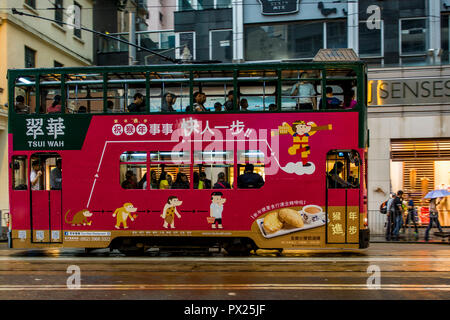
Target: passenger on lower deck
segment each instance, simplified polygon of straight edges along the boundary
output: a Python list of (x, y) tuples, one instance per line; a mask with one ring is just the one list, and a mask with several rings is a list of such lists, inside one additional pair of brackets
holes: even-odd
[(214, 184), (213, 189), (231, 189), (231, 188), (230, 184), (226, 181), (225, 173), (224, 172), (220, 172), (218, 175), (218, 179), (216, 183)]
[(245, 164), (244, 174), (240, 175), (237, 180), (238, 188), (261, 188), (264, 184), (265, 183), (263, 177), (258, 174), (253, 172), (254, 170), (254, 165), (252, 164)]

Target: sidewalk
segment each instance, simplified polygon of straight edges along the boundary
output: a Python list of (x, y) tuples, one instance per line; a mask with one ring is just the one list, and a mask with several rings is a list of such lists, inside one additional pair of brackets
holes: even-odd
[[(377, 243), (400, 243), (398, 242), (405, 243), (440, 243), (438, 244), (446, 243), (450, 244), (448, 236), (445, 238), (434, 235), (435, 232), (439, 232), (437, 228), (431, 228), (429, 235), (429, 240), (428, 242), (424, 240), (425, 236), (426, 226), (418, 227), (419, 236), (417, 238), (414, 234), (414, 227), (410, 227), (405, 229), (405, 233), (402, 233), (404, 229), (400, 229), (399, 240), (395, 240), (387, 241), (384, 234), (382, 235), (376, 234), (378, 235), (370, 235), (370, 242)], [(450, 232), (450, 227), (442, 227), (444, 232)]]

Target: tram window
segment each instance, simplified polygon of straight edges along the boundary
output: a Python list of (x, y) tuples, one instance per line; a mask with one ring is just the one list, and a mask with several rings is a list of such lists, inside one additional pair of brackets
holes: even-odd
[(294, 110), (317, 110), (317, 100), (318, 86), (320, 89), (320, 72), (317, 70), (282, 70), (282, 85), (281, 110), (285, 111)]
[(14, 109), (16, 113), (24, 114), (35, 113), (36, 111), (36, 101), (35, 80), (35, 76), (26, 76), (18, 77), (15, 84), (14, 101), (13, 100), (14, 105)]
[(360, 167), (361, 161), (358, 152), (354, 150), (331, 150), (327, 155), (327, 174), (326, 172), (327, 180), (327, 187), (332, 189), (337, 188), (359, 188), (360, 178)]
[(146, 178), (147, 166), (147, 152), (139, 151), (128, 151), (121, 154), (120, 159), (120, 183), (122, 188), (127, 189), (143, 189)]
[[(196, 87), (194, 87), (194, 106), (197, 106), (199, 104), (203, 106), (206, 111), (215, 112), (231, 111), (237, 109), (234, 103), (233, 92), (233, 83), (230, 81), (219, 81), (217, 82), (209, 82), (195, 83)], [(193, 111), (203, 112), (200, 105)], [(201, 96), (197, 96), (196, 92), (204, 94)], [(239, 100), (236, 101), (239, 103)]]
[(66, 113), (103, 113), (103, 75), (99, 74), (73, 74), (67, 75), (66, 82), (66, 98), (67, 102)]
[(25, 156), (13, 156), (12, 159), (11, 167), (12, 171), (11, 178), (12, 176), (12, 186), (13, 190), (27, 190), (28, 186), (28, 182), (27, 175), (28, 177), (27, 157)]
[(239, 100), (239, 111), (269, 111), (269, 106), (276, 103), (276, 83), (263, 81), (264, 82), (239, 83), (239, 91), (240, 95)]
[(147, 170), (147, 164), (124, 163), (120, 163), (120, 184), (123, 189), (143, 189), (144, 187), (139, 188), (139, 185), (144, 183), (140, 181), (144, 180)]
[(124, 162), (122, 163), (129, 162), (146, 162), (147, 160), (147, 153), (142, 151), (128, 151), (123, 153), (122, 153), (120, 157), (120, 162)]
[(275, 70), (240, 70), (238, 76), (239, 104), (239, 111), (269, 111), (269, 106), (277, 104), (276, 98), (277, 92), (276, 93), (278, 75)]
[(233, 151), (208, 151), (198, 151), (194, 152), (194, 189), (232, 189), (234, 178)]
[(150, 161), (153, 162), (163, 162), (182, 163), (189, 163), (190, 161), (190, 153), (187, 151), (151, 151), (150, 154)]
[(238, 171), (237, 184), (238, 188), (260, 188), (264, 185), (265, 181), (265, 177), (264, 166), (265, 158), (264, 153), (258, 150), (238, 150), (237, 155), (237, 160), (238, 162), (237, 167)]
[(30, 158), (31, 162), (30, 183), (32, 191), (43, 190), (60, 190), (62, 185), (62, 177), (61, 173), (62, 166), (61, 157), (56, 153), (43, 153), (39, 154), (35, 154)]
[(61, 113), (62, 108), (61, 85), (61, 75), (57, 74), (46, 74), (40, 76), (40, 108), (39, 113)]
[[(157, 178), (151, 182), (150, 189), (189, 189), (191, 177), (190, 176), (190, 165), (166, 164), (154, 164), (152, 163), (150, 167), (150, 172), (155, 174), (152, 175)], [(179, 178), (177, 182), (177, 177)]]
[[(354, 109), (357, 103), (356, 99), (357, 87), (356, 73), (352, 70), (348, 69), (326, 69), (326, 86), (325, 91), (326, 99), (324, 103), (326, 109)], [(319, 104), (320, 108), (325, 108), (322, 104), (322, 99), (320, 99)]]
[(189, 105), (189, 84), (186, 80), (180, 79), (184, 82), (171, 83), (173, 82), (162, 83), (150, 82), (150, 112), (184, 112), (187, 105)]

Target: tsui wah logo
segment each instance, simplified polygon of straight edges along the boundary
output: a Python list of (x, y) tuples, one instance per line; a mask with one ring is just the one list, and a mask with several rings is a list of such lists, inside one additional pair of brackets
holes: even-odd
[(64, 147), (64, 143), (65, 131), (66, 127), (64, 123), (64, 119), (60, 117), (56, 118), (36, 118), (26, 119), (26, 135), (28, 139), (27, 141), (28, 147)]

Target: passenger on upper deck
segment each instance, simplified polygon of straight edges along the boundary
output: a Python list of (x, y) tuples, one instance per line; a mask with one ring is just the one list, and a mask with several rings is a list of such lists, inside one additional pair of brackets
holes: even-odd
[(214, 105), (214, 112), (222, 112), (222, 104), (220, 102), (216, 102)]
[(60, 113), (61, 111), (61, 96), (59, 95), (55, 95), (52, 103), (47, 109), (47, 113)]
[(131, 112), (144, 112), (145, 110), (145, 101), (144, 96), (140, 93), (138, 92), (133, 96), (134, 100), (135, 101), (128, 106), (128, 111)]
[(87, 108), (84, 106), (80, 106), (78, 110), (78, 113), (87, 113)]
[(30, 175), (31, 190), (41, 190), (40, 187), (40, 178), (42, 175), (42, 173), (39, 161), (38, 162), (37, 160), (32, 162), (32, 169)]
[(231, 188), (230, 184), (226, 181), (225, 177), (225, 173), (224, 172), (220, 172), (218, 175), (218, 179), (216, 183), (214, 184), (213, 189), (231, 189)]
[(30, 107), (25, 104), (25, 99), (22, 95), (18, 95), (16, 98), (15, 109), (16, 113), (23, 114), (29, 114), (30, 112)]
[(194, 102), (193, 110), (197, 112), (206, 112), (207, 110), (204, 106), (204, 104), (206, 100), (206, 95), (202, 92), (196, 92), (193, 94)]
[(357, 103), (357, 102), (355, 99), (355, 91), (352, 89), (344, 95), (343, 109), (353, 109)]
[(113, 113), (113, 111), (114, 103), (110, 100), (108, 100), (107, 103), (107, 108), (106, 112), (109, 113)]
[[(342, 103), (339, 99), (333, 96), (333, 90), (331, 87), (327, 87), (326, 90), (326, 108), (329, 109), (339, 109)], [(319, 110), (322, 106), (322, 99), (320, 99), (319, 106)]]
[[(297, 96), (296, 109), (316, 109), (316, 92), (313, 85), (311, 83), (307, 82), (301, 80), (294, 85), (291, 90), (290, 95), (293, 96)], [(309, 77), (305, 71), (300, 74), (300, 79)]]
[(249, 111), (248, 108), (248, 101), (247, 99), (244, 99), (240, 100), (240, 103), (241, 111)]
[(260, 188), (264, 185), (264, 181), (262, 177), (258, 174), (253, 172), (254, 170), (254, 165), (252, 164), (245, 164), (244, 174), (240, 175), (237, 180), (238, 188)]
[(173, 107), (175, 103), (176, 99), (176, 96), (173, 94), (169, 92), (166, 92), (163, 96), (161, 107), (161, 111), (164, 112), (176, 112), (176, 111)]
[(233, 103), (234, 91), (232, 90), (230, 90), (227, 95), (227, 100), (224, 104), (225, 111), (232, 111), (233, 109)]
[(270, 104), (269, 107), (269, 111), (277, 111), (277, 107), (276, 104)]

